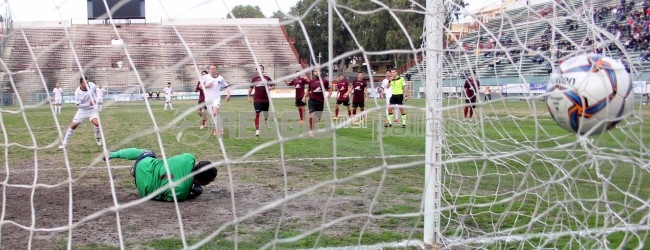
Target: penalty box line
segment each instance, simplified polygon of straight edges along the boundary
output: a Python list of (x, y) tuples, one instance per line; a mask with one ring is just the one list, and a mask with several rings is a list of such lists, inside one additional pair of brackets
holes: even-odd
[[(401, 158), (410, 158), (425, 157), (425, 154), (417, 155), (389, 155), (384, 157), (374, 156), (359, 156), (337, 157), (335, 158), (338, 160), (367, 159), (379, 159), (386, 158), (384, 159)], [(240, 164), (263, 163), (276, 163), (280, 160), (267, 159), (269, 160), (235, 160), (228, 162), (223, 162), (222, 165), (231, 164)], [(332, 160), (336, 157), (312, 157), (314, 158), (296, 158), (286, 159), (285, 162), (306, 161), (317, 161)], [(76, 167), (72, 167), (72, 169), (91, 169), (89, 170), (98, 169), (104, 169), (107, 167), (104, 165), (100, 166), (94, 166)], [(113, 165), (110, 169), (116, 169), (131, 168), (133, 165)], [(68, 168), (39, 168), (39, 171), (50, 171), (65, 170)], [(33, 171), (33, 167), (29, 169), (23, 169), (10, 171), (10, 173), (25, 172)], [(3, 169), (0, 173), (7, 173)]]

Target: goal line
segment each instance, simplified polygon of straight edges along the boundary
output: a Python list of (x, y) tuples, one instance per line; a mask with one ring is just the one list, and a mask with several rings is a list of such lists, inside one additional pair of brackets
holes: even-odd
[[(337, 159), (338, 160), (370, 159), (381, 159), (404, 158), (421, 158), (426, 155), (420, 154), (413, 154), (411, 155), (388, 155), (384, 157), (376, 156), (357, 156), (335, 157), (324, 157), (302, 158), (295, 158), (285, 159), (285, 162), (316, 161), (324, 161)], [(232, 160), (228, 162), (221, 162), (221, 165), (232, 164), (240, 164), (263, 163), (274, 163), (280, 160), (268, 159), (266, 160)], [(105, 169), (105, 166), (85, 166), (83, 167), (72, 167), (72, 169)], [(39, 171), (50, 171), (65, 170), (68, 169), (63, 167), (55, 168), (45, 168), (39, 167)], [(23, 172), (32, 172), (34, 168), (23, 168), (21, 169), (12, 169), (11, 171), (12, 173)], [(131, 168), (131, 165), (112, 165), (110, 169), (116, 169)], [(6, 174), (6, 171), (4, 170), (0, 170), (0, 174)]]

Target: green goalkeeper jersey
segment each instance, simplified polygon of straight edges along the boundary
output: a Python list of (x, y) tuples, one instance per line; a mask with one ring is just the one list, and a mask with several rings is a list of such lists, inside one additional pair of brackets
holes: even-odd
[[(138, 163), (135, 170), (135, 182), (140, 196), (144, 197), (169, 184), (170, 180), (177, 182), (191, 173), (195, 163), (195, 158), (192, 154), (184, 153), (167, 159), (170, 172), (166, 171), (163, 160), (155, 158), (149, 157), (141, 159)], [(175, 192), (177, 200), (181, 201), (187, 199), (193, 184), (193, 178), (188, 178), (181, 182), (176, 183)], [(134, 148), (129, 148), (110, 153), (110, 158), (118, 158), (130, 160), (136, 160), (145, 150)], [(154, 197), (155, 200), (173, 201), (172, 189), (166, 188), (165, 191)]]

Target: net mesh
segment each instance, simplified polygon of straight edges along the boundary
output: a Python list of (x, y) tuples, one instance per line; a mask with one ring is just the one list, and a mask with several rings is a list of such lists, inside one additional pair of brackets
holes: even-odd
[[(302, 1), (280, 19), (202, 20), (67, 21), (52, 23), (13, 23), (11, 5), (4, 17), (2, 44), (2, 73), (0, 127), (3, 133), (2, 210), (0, 217), (0, 245), (9, 248), (77, 247), (228, 248), (276, 248), (350, 247), (371, 249), (423, 245), (424, 140), (434, 140), (425, 120), (425, 111), (440, 113), (444, 118), (443, 138), (434, 142), (441, 150), (442, 189), (435, 209), (442, 215), (435, 231), (443, 248), (576, 248), (580, 249), (645, 248), (648, 237), (648, 171), (647, 106), (643, 71), (647, 62), (647, 2), (589, 1), (516, 2), (471, 14), (474, 21), (456, 29), (446, 28), (446, 48), (422, 48), (422, 25), (410, 25), (428, 15), (425, 1)], [(621, 60), (628, 66), (636, 87), (634, 112), (610, 132), (595, 136), (580, 136), (563, 131), (548, 114), (544, 100), (545, 84), (556, 65), (572, 55), (597, 52)], [(386, 65), (392, 65), (409, 80), (407, 128), (385, 128), (386, 100), (377, 98), (366, 99), (365, 123), (353, 123), (355, 117), (332, 121), (335, 103), (327, 102), (317, 139), (307, 139), (308, 123), (298, 125), (292, 90), (283, 83), (317, 69), (352, 73), (364, 71), (373, 90), (380, 86)], [(187, 151), (219, 168), (219, 177), (195, 200), (180, 202), (151, 202), (164, 188), (140, 198), (129, 172), (132, 162), (100, 159), (106, 152), (128, 147), (151, 148), (164, 159)], [(254, 138), (251, 128), (254, 113), (244, 97), (222, 102), (221, 122), (231, 124), (224, 136), (213, 137), (209, 120), (206, 130), (200, 130), (194, 88), (208, 64), (218, 64), (220, 73), (231, 83), (232, 96), (245, 96), (251, 79), (260, 63), (278, 86), (271, 98), (271, 114), (263, 139)], [(74, 113), (72, 94), (82, 76), (107, 87), (106, 109), (100, 113), (102, 147), (96, 149), (88, 121), (81, 124), (67, 149), (56, 150)], [(326, 15), (329, 2), (332, 6), (337, 38), (323, 39), (346, 49), (321, 57), (328, 44), (293, 40), (295, 34), (327, 36), (327, 23), (315, 23), (316, 17)], [(427, 82), (426, 52), (444, 52), (442, 95), (423, 96), (435, 84)], [(463, 82), (468, 71), (479, 79), (483, 87), (472, 119), (464, 119)], [(368, 30), (373, 18), (389, 20), (395, 31), (386, 29), (384, 43), (371, 44)], [(49, 97), (56, 82), (64, 89), (64, 115), (57, 115)], [(176, 110), (164, 113), (162, 88), (166, 82), (173, 82)], [(379, 56), (390, 61), (377, 67), (366, 61)], [(443, 106), (435, 110), (427, 109), (427, 102), (442, 101)], [(445, 2), (447, 10), (462, 6), (457, 2)], [(298, 60), (305, 50), (311, 59)], [(405, 43), (390, 43), (398, 38)]]

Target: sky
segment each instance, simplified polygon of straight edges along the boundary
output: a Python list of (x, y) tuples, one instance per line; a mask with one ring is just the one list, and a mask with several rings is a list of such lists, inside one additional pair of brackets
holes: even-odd
[[(246, 5), (259, 6), (263, 13), (268, 17), (278, 9), (287, 12), (300, 0), (146, 0), (145, 12), (148, 18), (174, 19), (197, 18), (224, 18), (229, 10), (238, 5)], [(87, 0), (5, 0), (2, 5), (9, 5), (15, 21), (57, 21), (75, 19), (87, 19)], [(499, 0), (465, 0), (471, 5), (466, 9), (473, 10), (488, 6), (501, 1)]]
[[(246, 5), (259, 6), (262, 11), (267, 17), (272, 15), (272, 13), (279, 9), (288, 12), (293, 5), (299, 0), (146, 0), (145, 12), (147, 17), (167, 19), (170, 18), (178, 19), (193, 18), (224, 18), (230, 9), (237, 5)], [(87, 18), (87, 0), (5, 0), (9, 5), (14, 17), (14, 21), (57, 21), (75, 19), (83, 19)]]

